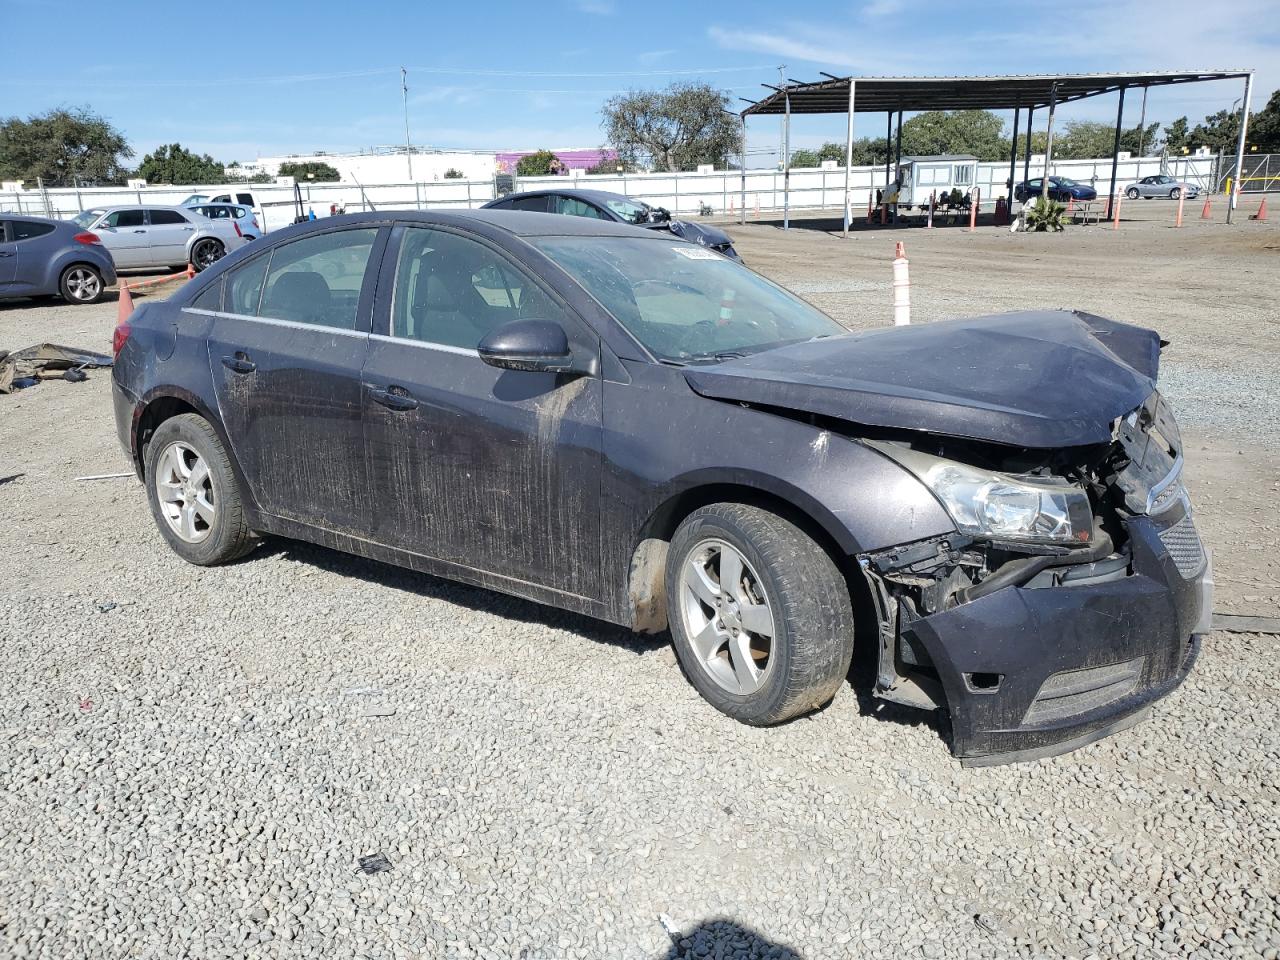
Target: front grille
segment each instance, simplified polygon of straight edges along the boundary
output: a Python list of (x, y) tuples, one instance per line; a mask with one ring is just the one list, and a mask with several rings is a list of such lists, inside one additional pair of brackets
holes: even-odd
[(1085, 713), (1107, 705), (1128, 695), (1136, 686), (1142, 670), (1144, 658), (1140, 657), (1119, 663), (1062, 672), (1051, 675), (1043, 684), (1022, 722), (1029, 725), (1058, 721)]
[(1186, 514), (1180, 521), (1158, 532), (1160, 539), (1178, 571), (1183, 577), (1188, 579), (1199, 573), (1203, 566), (1205, 558), (1204, 549), (1193, 522), (1190, 514)]

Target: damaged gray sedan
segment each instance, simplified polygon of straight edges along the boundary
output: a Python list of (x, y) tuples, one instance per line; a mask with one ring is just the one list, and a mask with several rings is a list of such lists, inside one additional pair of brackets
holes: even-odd
[(303, 539), (672, 637), (684, 674), (710, 705), (747, 724), (774, 725), (823, 706), (848, 684), (857, 650), (877, 697), (947, 714), (952, 752), (971, 765), (1061, 753), (1132, 724), (1189, 673), (1210, 615), (1211, 573), (1181, 480), (1182, 445), (1172, 412), (1155, 387), (1161, 342), (1154, 332), (1075, 312), (1020, 313), (853, 334), (801, 300), (716, 252), (666, 235), (587, 219), (512, 211), (363, 213), (288, 227), (212, 266), (167, 302), (147, 301), (115, 333), (114, 400), (120, 440), (135, 462), (160, 533), (184, 560), (213, 565), (246, 555), (263, 534)]

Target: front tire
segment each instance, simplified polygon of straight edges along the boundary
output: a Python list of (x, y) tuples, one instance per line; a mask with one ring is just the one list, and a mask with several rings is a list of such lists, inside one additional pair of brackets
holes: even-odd
[(847, 583), (831, 557), (798, 527), (776, 514), (744, 504), (718, 503), (696, 510), (679, 526), (670, 544), (666, 572), (668, 615), (676, 654), (689, 681), (713, 707), (741, 722), (760, 727), (780, 723), (824, 705), (833, 697), (848, 674), (853, 648), (853, 616)]
[(1128, 199), (1133, 200), (1138, 199), (1140, 195), (1140, 191), (1136, 188), (1130, 188), (1126, 191), (1126, 195)]
[(85, 305), (96, 303), (101, 300), (106, 288), (101, 273), (93, 266), (86, 264), (72, 264), (63, 271), (59, 280), (59, 290), (62, 297), (68, 304)]
[(197, 272), (201, 272), (214, 264), (225, 255), (225, 248), (219, 240), (212, 238), (205, 238), (198, 241), (193, 245), (191, 253), (191, 262)]
[(1180, 188), (1172, 188), (1169, 195), (1170, 199), (1176, 200), (1180, 198), (1181, 192)]
[(145, 479), (151, 512), (161, 533), (178, 555), (192, 564), (207, 566), (230, 562), (246, 554), (255, 543), (245, 520), (241, 495), (226, 450), (211, 425), (197, 414), (184, 414), (164, 421), (153, 435), (146, 449)]

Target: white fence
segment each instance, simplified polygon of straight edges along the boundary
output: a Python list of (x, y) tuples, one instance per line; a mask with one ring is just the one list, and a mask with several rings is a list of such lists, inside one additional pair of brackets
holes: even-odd
[[(122, 187), (30, 190), (0, 193), (0, 211), (64, 218), (93, 207), (130, 204), (177, 204), (193, 193), (252, 192), (264, 231), (290, 225), (296, 212), (292, 186), (247, 184), (213, 186), (152, 186), (136, 190)], [(518, 178), (515, 190), (571, 186), (618, 192), (681, 215), (692, 215), (708, 209), (720, 215), (742, 211), (744, 191), (740, 171), (730, 171)], [(334, 183), (300, 184), (305, 212), (313, 210), (318, 217), (328, 216), (331, 206), (344, 206), (348, 212), (368, 210), (474, 208), (496, 197), (493, 181), (447, 181), (369, 185)], [(840, 209), (844, 202), (844, 169), (808, 169), (791, 170), (789, 207), (793, 210)], [(1142, 177), (1163, 172), (1213, 190), (1215, 158), (1159, 158), (1119, 160), (1117, 188)], [(748, 210), (777, 211), (784, 207), (784, 177), (779, 170), (748, 170), (745, 179), (745, 202)], [(1053, 161), (1050, 173), (1089, 183), (1105, 196), (1110, 185), (1111, 159)], [(870, 196), (886, 186), (886, 168), (882, 165), (855, 167), (850, 178), (854, 211), (865, 210)], [(985, 201), (1007, 194), (1008, 162), (979, 163), (975, 185)], [(1043, 158), (1033, 158), (1030, 174), (1034, 178), (1043, 172)], [(1022, 182), (1023, 162), (1019, 157), (1014, 182)]]

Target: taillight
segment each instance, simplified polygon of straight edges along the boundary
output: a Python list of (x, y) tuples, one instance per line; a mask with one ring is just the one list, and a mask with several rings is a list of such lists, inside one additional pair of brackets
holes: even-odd
[(77, 234), (73, 237), (74, 241), (86, 245), (101, 245), (101, 240), (99, 236), (91, 232), (82, 232)]
[(251, 220), (252, 225), (256, 229), (260, 229), (260, 228), (255, 216)]
[(122, 321), (114, 328), (112, 341), (113, 357), (117, 357), (125, 344), (131, 333), (131, 326), (126, 322)]

